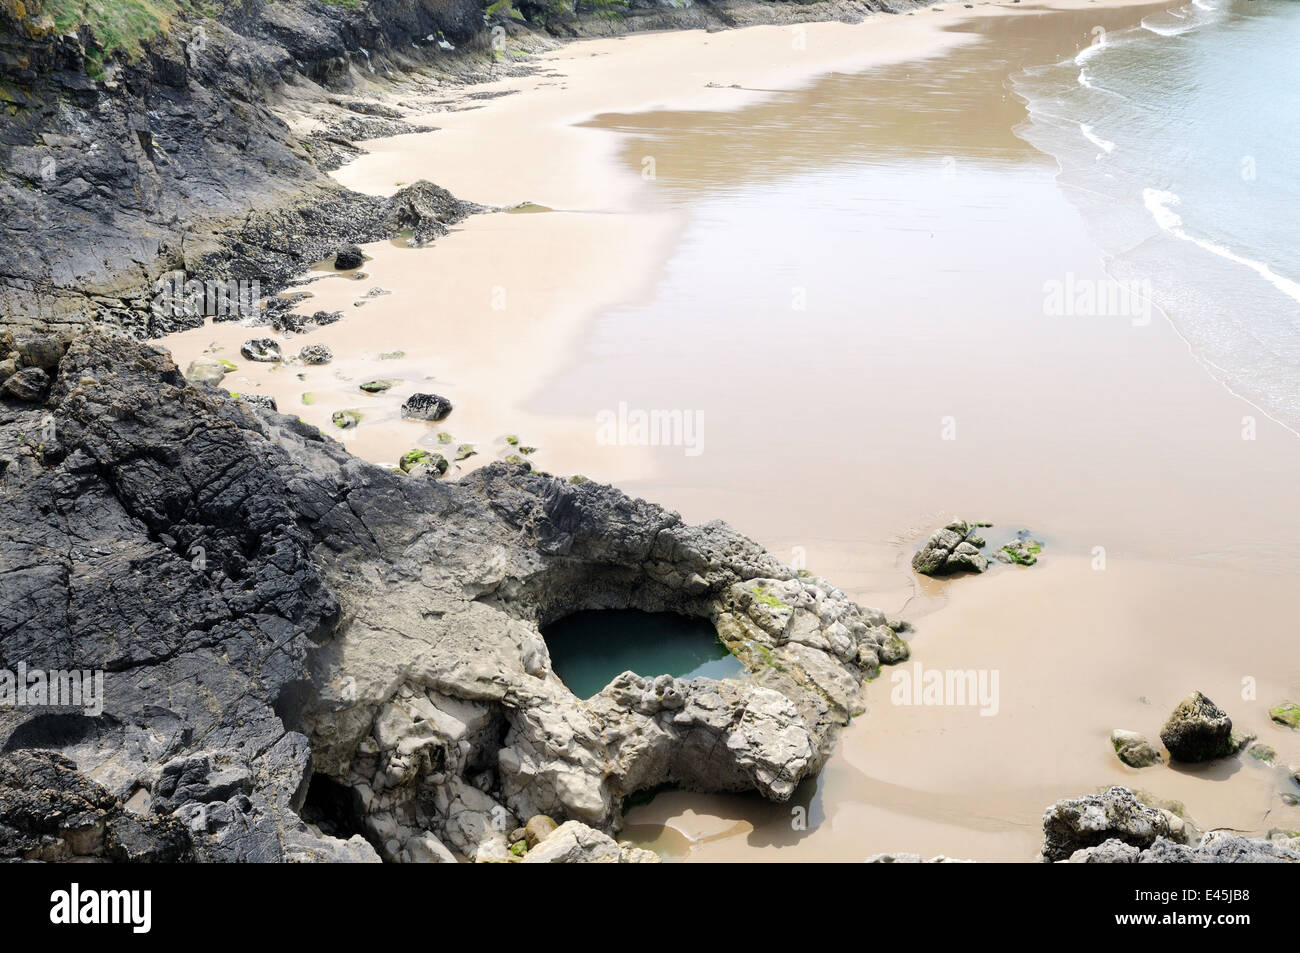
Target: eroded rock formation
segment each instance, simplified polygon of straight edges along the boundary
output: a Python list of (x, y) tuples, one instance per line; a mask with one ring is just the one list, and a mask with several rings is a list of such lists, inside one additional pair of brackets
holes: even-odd
[[(666, 784), (711, 791), (752, 790), (781, 801), (824, 762), (838, 727), (862, 708), (862, 680), (907, 654), (896, 623), (856, 605), (825, 580), (800, 575), (722, 523), (688, 526), (675, 514), (590, 481), (572, 482), (496, 463), (454, 484), (392, 472), (359, 460), (298, 418), (253, 409), (205, 384), (188, 384), (166, 353), (112, 332), (98, 331), (50, 344), (48, 389), (30, 400), (0, 401), (0, 658), (4, 665), (104, 671), (103, 712), (34, 707), (0, 710), (0, 742), (7, 753), (54, 749), (96, 780), (110, 800), (184, 825), (200, 859), (253, 860), (510, 858), (507, 835), (537, 813), (614, 832), (625, 796)], [(553, 673), (540, 627), (571, 612), (600, 608), (635, 608), (707, 617), (748, 670), (740, 681), (619, 678), (589, 701), (579, 701)]]

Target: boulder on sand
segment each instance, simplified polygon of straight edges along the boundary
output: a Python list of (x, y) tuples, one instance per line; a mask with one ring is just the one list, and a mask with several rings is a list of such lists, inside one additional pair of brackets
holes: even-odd
[(1140, 733), (1123, 729), (1115, 729), (1111, 735), (1111, 743), (1119, 759), (1129, 767), (1142, 768), (1161, 763), (1162, 759), (1157, 749)]
[(1162, 729), (1159, 737), (1174, 760), (1185, 762), (1202, 762), (1232, 755), (1239, 748), (1232, 736), (1232, 722), (1227, 714), (1199, 691), (1194, 691), (1179, 703)]
[(1180, 820), (1168, 812), (1144, 805), (1128, 788), (1115, 786), (1102, 793), (1058, 801), (1048, 808), (1043, 817), (1044, 840), (1040, 856), (1044, 861), (1053, 862), (1069, 859), (1077, 850), (1100, 845), (1114, 838), (1143, 849), (1151, 846), (1159, 836), (1180, 842), (1185, 839), (1185, 829)]
[(301, 348), (298, 357), (304, 364), (313, 365), (322, 365), (330, 362), (333, 356), (330, 348), (322, 344), (309, 344)]
[(451, 402), (447, 399), (438, 395), (422, 393), (415, 393), (408, 397), (402, 405), (401, 414), (402, 418), (409, 418), (433, 421), (440, 421), (449, 415), (453, 408)]
[(282, 354), (279, 344), (272, 338), (257, 338), (245, 341), (240, 350), (242, 355), (249, 360), (260, 362), (278, 362), (282, 360)]
[(335, 269), (340, 270), (350, 270), (360, 267), (364, 260), (364, 256), (360, 248), (356, 245), (346, 245), (338, 250), (335, 256)]
[(987, 558), (979, 552), (985, 540), (973, 535), (972, 526), (965, 521), (958, 520), (948, 524), (931, 535), (922, 548), (912, 558), (912, 567), (917, 573), (928, 575), (944, 575), (956, 572), (968, 571), (977, 573), (985, 571), (988, 565)]

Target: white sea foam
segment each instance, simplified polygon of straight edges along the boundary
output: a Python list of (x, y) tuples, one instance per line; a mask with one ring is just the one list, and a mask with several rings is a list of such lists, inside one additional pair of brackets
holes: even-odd
[(1182, 202), (1179, 196), (1171, 192), (1148, 188), (1143, 191), (1144, 204), (1162, 230), (1180, 239), (1191, 243), (1221, 258), (1246, 267), (1255, 272), (1284, 294), (1300, 303), (1300, 282), (1279, 275), (1267, 265), (1242, 256), (1224, 246), (1195, 236), (1186, 231), (1182, 217), (1173, 209)]
[(1085, 47), (1075, 56), (1074, 63), (1081, 67), (1098, 54), (1104, 47), (1104, 42), (1098, 42)]
[(1141, 27), (1151, 33), (1165, 37), (1174, 37), (1183, 35), (1210, 23), (1218, 22), (1223, 17), (1223, 11), (1215, 5), (1201, 0), (1194, 0), (1189, 5), (1142, 19)]
[(1086, 139), (1095, 146), (1103, 150), (1104, 153), (1109, 154), (1113, 152), (1116, 147), (1115, 143), (1105, 139), (1095, 134), (1091, 126), (1084, 123), (1079, 123), (1079, 127), (1081, 132)]
[(1199, 23), (1194, 23), (1168, 26), (1159, 24), (1150, 19), (1142, 19), (1141, 24), (1142, 28), (1154, 34), (1164, 37), (1174, 37), (1182, 35), (1196, 29)]

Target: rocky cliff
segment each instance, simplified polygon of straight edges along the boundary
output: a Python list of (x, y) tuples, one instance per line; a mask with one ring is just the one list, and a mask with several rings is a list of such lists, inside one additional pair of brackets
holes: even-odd
[[(177, 328), (151, 310), (152, 286), (161, 276), (177, 270), (196, 281), (257, 278), (263, 295), (278, 291), (288, 276), (344, 242), (374, 241), (394, 235), (373, 223), (372, 199), (339, 188), (324, 174), (355, 149), (350, 141), (405, 131), (382, 105), (331, 98), (340, 93), (381, 91), (400, 78), (423, 74), (442, 82), (477, 83), (523, 69), (518, 54), (552, 45), (550, 38), (674, 26), (717, 28), (759, 22), (859, 17), (885, 4), (874, 0), (800, 4), (747, 0), (700, 4), (635, 0), (629, 3), (548, 0), (512, 6), (509, 0), (223, 0), (200, 7), (174, 0), (127, 0), (86, 4), (63, 0), (0, 0), (0, 197), (7, 241), (0, 262), (0, 324), (47, 326), (103, 321), (152, 337)], [(275, 110), (286, 98), (330, 101), (359, 112), (318, 139), (294, 134)]]

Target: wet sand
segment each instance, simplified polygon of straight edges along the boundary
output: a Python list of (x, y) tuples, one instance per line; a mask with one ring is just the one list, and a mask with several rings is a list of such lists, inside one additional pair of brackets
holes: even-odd
[[(1300, 666), (1288, 644), (1300, 601), (1295, 584), (1300, 441), (1210, 380), (1163, 317), (1045, 317), (1044, 282), (1106, 277), (1085, 225), (1054, 182), (1055, 165), (1013, 134), (1025, 111), (1005, 85), (1015, 68), (1062, 58), (1091, 40), (1092, 27), (1121, 28), (1151, 7), (1063, 2), (1061, 11), (1008, 5), (946, 6), (857, 25), (809, 25), (800, 51), (789, 28), (650, 35), (576, 44), (546, 57), (543, 73), (493, 86), (515, 92), (474, 109), (426, 116), (439, 132), (380, 141), (338, 176), (349, 187), (382, 193), (424, 176), (475, 202), (536, 202), (556, 212), (477, 216), (427, 250), (371, 245), (364, 283), (332, 275), (314, 284), (310, 308), (344, 309), (347, 319), (286, 344), (329, 343), (337, 360), (321, 368), (253, 366), (235, 356), (249, 329), (219, 325), (166, 340), (182, 364), (214, 343), (239, 367), (226, 386), (266, 393), (369, 459), (389, 463), (444, 431), (481, 449), (467, 466), (508, 453), (504, 435), (517, 434), (541, 469), (609, 480), (698, 521), (720, 518), (870, 603), (913, 620), (913, 659), (927, 668), (999, 671), (999, 712), (891, 704), (891, 669), (868, 690), (869, 714), (850, 725), (822, 775), (799, 793), (808, 829), (792, 827), (791, 805), (672, 792), (628, 812), (628, 836), (688, 859), (856, 860), (890, 849), (981, 859), (1032, 860), (1043, 809), (1054, 800), (1118, 782), (1179, 802), (1199, 827), (1300, 828), (1300, 812), (1278, 796), (1294, 786), (1280, 772), (1246, 757), (1200, 769), (1126, 769), (1110, 751), (1109, 730), (1130, 727), (1152, 738), (1185, 693), (1199, 688), (1279, 751), (1279, 765), (1300, 761), (1300, 744), (1267, 722), (1266, 707), (1300, 694)], [(993, 520), (992, 544), (1025, 527), (1048, 545), (1038, 567), (1001, 567), (982, 579), (917, 580), (906, 564), (919, 539), (952, 516)], [(686, 411), (704, 420), (702, 450), (602, 444), (595, 415), (620, 405)], [(414, 389), (446, 394), (458, 409), (438, 426), (399, 420), (397, 406)], [(328, 415), (349, 406), (366, 414), (356, 431), (333, 431)], [(359, 393), (356, 384), (380, 376), (402, 381), (379, 398)], [(351, 306), (374, 284), (394, 293)], [(1257, 417), (1254, 440), (1242, 440), (1243, 417)]]
[[(666, 794), (628, 813), (631, 834), (660, 842), (693, 860), (860, 861), (876, 853), (897, 851), (994, 861), (1030, 861), (1041, 845), (1041, 814), (1054, 800), (1120, 784), (1183, 807), (1184, 816), (1200, 828), (1229, 827), (1263, 837), (1270, 828), (1297, 829), (1300, 809), (1282, 804), (1277, 792), (1294, 788), (1283, 766), (1300, 764), (1300, 743), (1295, 732), (1270, 723), (1265, 708), (1294, 690), (1300, 671), (1280, 648), (1289, 636), (1276, 607), (1294, 604), (1294, 578), (1127, 562), (1096, 571), (1089, 560), (1055, 556), (1030, 569), (1010, 568), (985, 578), (952, 583), (949, 603), (916, 619), (912, 660), (884, 673), (868, 692), (868, 712), (845, 730), (837, 750), (818, 780), (801, 789), (793, 803), (807, 809), (808, 830), (794, 829), (791, 808), (735, 797)], [(1229, 710), (1237, 730), (1252, 731), (1277, 750), (1277, 767), (1247, 756), (1196, 766), (1129, 768), (1115, 758), (1108, 739), (1113, 727), (1140, 731), (1157, 744), (1159, 728), (1192, 684)], [(895, 671), (912, 673), (919, 662), (923, 669), (998, 671), (998, 713), (983, 717), (978, 706), (930, 707), (893, 703)], [(1253, 679), (1254, 700), (1243, 700), (1244, 679)], [(718, 837), (723, 820), (733, 833)]]

